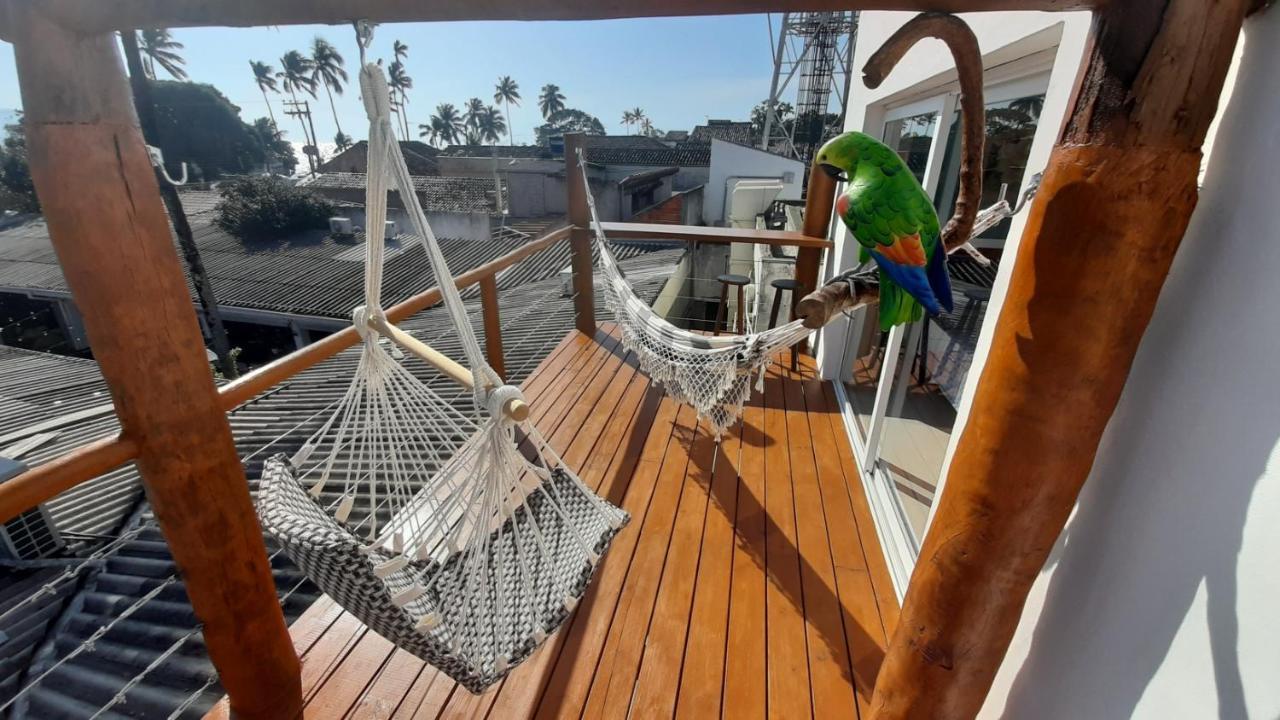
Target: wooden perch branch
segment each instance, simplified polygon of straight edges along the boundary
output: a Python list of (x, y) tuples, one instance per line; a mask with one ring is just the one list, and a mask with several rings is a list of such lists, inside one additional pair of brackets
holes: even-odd
[[(945, 13), (927, 12), (913, 18), (890, 37), (870, 58), (864, 68), (864, 85), (873, 89), (878, 87), (910, 48), (922, 39), (930, 37), (942, 40), (951, 51), (958, 71), (960, 84), (963, 133), (961, 138), (960, 187), (953, 215), (941, 231), (942, 252), (951, 252), (970, 240), (982, 194), (981, 174), (985, 132), (985, 111), (982, 86), (983, 70), (981, 55), (976, 38), (971, 29), (959, 18)], [(808, 295), (797, 304), (796, 313), (810, 329), (820, 329), (845, 310), (875, 300), (877, 290), (875, 286), (855, 281), (836, 281)]]

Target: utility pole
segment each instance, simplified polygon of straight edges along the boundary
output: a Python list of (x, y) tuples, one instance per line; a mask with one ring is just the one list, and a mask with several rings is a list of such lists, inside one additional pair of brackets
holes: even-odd
[(303, 128), (306, 142), (303, 149), (308, 161), (311, 176), (317, 174), (318, 142), (315, 136), (310, 108), (307, 101), (288, 100), (284, 102), (286, 115), (298, 118)]

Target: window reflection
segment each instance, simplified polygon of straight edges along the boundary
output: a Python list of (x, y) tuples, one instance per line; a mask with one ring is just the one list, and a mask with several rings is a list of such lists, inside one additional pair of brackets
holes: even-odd
[(923, 184), (933, 137), (935, 136), (938, 118), (937, 113), (927, 113), (893, 120), (886, 123), (884, 131), (883, 142), (895, 150), (918, 180)]

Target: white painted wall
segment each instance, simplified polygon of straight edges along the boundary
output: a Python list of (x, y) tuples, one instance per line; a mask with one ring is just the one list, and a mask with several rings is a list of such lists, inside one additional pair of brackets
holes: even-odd
[(703, 218), (707, 225), (720, 226), (724, 224), (725, 218), (726, 196), (730, 189), (732, 179), (745, 179), (782, 178), (790, 172), (790, 182), (783, 181), (784, 188), (777, 198), (783, 200), (800, 200), (805, 168), (800, 161), (783, 157), (757, 149), (713, 139), (709, 177), (704, 191)]
[(1280, 241), (1274, 209), (1280, 194), (1280, 141), (1275, 130), (1280, 107), (1275, 78), (1280, 68), (1280, 9), (1250, 20), (1237, 85), (1223, 113), (1202, 196), (1078, 506), (1032, 592), (1012, 646), (981, 718), (1266, 718), (1280, 718), (1280, 561), (1280, 388), (1274, 377), (1280, 330), (1270, 293), (1280, 275)]

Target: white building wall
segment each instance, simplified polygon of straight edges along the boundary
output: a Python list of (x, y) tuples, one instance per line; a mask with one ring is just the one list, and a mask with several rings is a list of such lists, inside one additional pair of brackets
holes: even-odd
[(761, 179), (766, 178), (783, 180), (784, 188), (777, 198), (783, 200), (797, 200), (801, 198), (804, 168), (804, 163), (753, 148), (713, 139), (711, 151), (711, 165), (703, 200), (703, 219), (707, 225), (720, 226), (724, 225), (726, 201), (732, 182), (738, 179)]
[(981, 716), (985, 718), (1153, 718), (1280, 718), (1280, 561), (1280, 387), (1274, 378), (1280, 329), (1269, 294), (1280, 274), (1280, 237), (1275, 220), (1275, 204), (1280, 195), (1280, 142), (1275, 131), (1280, 105), (1274, 77), (1280, 69), (1280, 11), (1273, 9), (1248, 23), (1237, 85), (1223, 113), (1202, 196), (1076, 510), (1030, 596), (1018, 632)]

